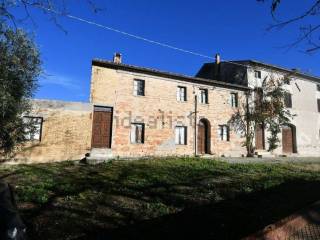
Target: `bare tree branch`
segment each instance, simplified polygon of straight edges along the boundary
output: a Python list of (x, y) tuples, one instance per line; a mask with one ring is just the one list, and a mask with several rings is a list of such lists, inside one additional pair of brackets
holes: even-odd
[[(66, 0), (0, 0), (0, 22), (5, 22), (9, 20), (16, 26), (16, 22), (20, 22), (30, 20), (33, 25), (36, 26), (36, 24), (30, 12), (31, 8), (36, 8), (40, 9), (43, 13), (48, 16), (49, 20), (53, 22), (57, 27), (66, 33), (66, 31), (63, 27), (59, 22), (59, 17), (66, 15), (69, 11), (69, 6)], [(97, 6), (95, 0), (86, 0), (82, 2), (84, 2), (88, 5), (88, 9), (94, 13), (97, 13), (103, 10)], [(26, 16), (21, 19), (18, 18), (18, 16), (14, 15), (13, 12), (17, 8), (22, 8)]]
[[(286, 46), (287, 50), (302, 44), (307, 44), (309, 47), (304, 51), (307, 53), (313, 53), (320, 49), (320, 39), (314, 36), (317, 32), (320, 36), (320, 24), (312, 23), (308, 25), (303, 25), (299, 27), (300, 36), (293, 42), (287, 45)], [(290, 25), (301, 21), (310, 17), (316, 16), (320, 16), (320, 0), (314, 0), (314, 3), (305, 11), (296, 17), (290, 18), (284, 21), (278, 21), (275, 16), (275, 13), (279, 6), (283, 2), (280, 0), (272, 0), (271, 7), (271, 14), (274, 20), (276, 20), (278, 23), (272, 25), (267, 28), (268, 32), (274, 29), (281, 29)], [(265, 2), (268, 0), (256, 0), (261, 2)]]

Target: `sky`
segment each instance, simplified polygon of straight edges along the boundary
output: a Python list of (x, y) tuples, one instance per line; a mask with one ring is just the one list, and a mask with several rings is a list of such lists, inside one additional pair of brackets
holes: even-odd
[[(283, 46), (295, 41), (299, 33), (299, 25), (295, 24), (280, 30), (267, 31), (268, 26), (275, 23), (270, 13), (270, 2), (262, 3), (255, 0), (201, 0), (193, 1), (171, 0), (152, 1), (148, 0), (97, 0), (97, 5), (103, 10), (96, 14), (92, 12), (84, 0), (68, 0), (68, 13), (100, 24), (153, 40), (213, 57), (218, 52), (223, 60), (237, 60), (252, 59), (289, 68), (296, 68), (314, 75), (320, 75), (320, 52), (310, 55), (303, 52), (305, 45), (300, 45), (289, 50)], [(41, 53), (44, 73), (39, 78), (39, 88), (34, 98), (89, 102), (90, 88), (91, 66), (92, 59), (96, 58), (111, 60), (115, 52), (120, 52), (123, 57), (123, 63), (177, 73), (194, 76), (203, 64), (213, 60), (173, 50), (132, 38), (69, 18), (59, 17), (58, 22), (64, 30), (60, 29), (50, 18), (37, 9), (31, 9), (30, 13), (35, 24), (25, 21), (18, 25), (33, 35), (36, 43)], [(307, 0), (301, 1), (284, 1), (278, 10), (276, 17), (281, 20), (297, 15), (307, 8), (314, 0)], [(22, 16), (23, 9), (15, 9), (16, 16)], [(306, 19), (304, 23), (310, 23), (318, 21), (314, 18)]]

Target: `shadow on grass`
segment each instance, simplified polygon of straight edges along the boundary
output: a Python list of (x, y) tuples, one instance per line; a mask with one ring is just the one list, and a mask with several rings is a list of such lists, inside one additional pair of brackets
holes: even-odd
[(167, 238), (186, 239), (239, 239), (283, 218), (304, 207), (320, 199), (320, 188), (319, 172), (303, 171), (298, 168), (276, 165), (232, 165), (213, 161), (176, 159), (162, 162), (152, 161), (146, 162), (105, 164), (98, 166), (85, 166), (68, 163), (21, 166), (2, 174), (6, 181), (16, 186), (22, 213), (27, 223), (30, 239), (163, 239)]
[(87, 239), (216, 239), (220, 240), (227, 239), (240, 239), (265, 227), (266, 226), (286, 217), (320, 199), (320, 182), (296, 181), (290, 181), (267, 190), (248, 194), (243, 194), (238, 196), (233, 199), (226, 200), (216, 203), (186, 209), (176, 214), (168, 215), (154, 219), (140, 222), (129, 226), (122, 227), (112, 230), (95, 229), (86, 236)]

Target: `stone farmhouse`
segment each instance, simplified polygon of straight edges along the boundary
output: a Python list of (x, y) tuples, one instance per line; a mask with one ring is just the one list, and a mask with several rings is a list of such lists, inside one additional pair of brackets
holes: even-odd
[[(79, 160), (86, 156), (88, 161), (95, 162), (113, 158), (134, 158), (148, 156), (174, 156), (197, 155), (228, 156), (238, 157), (246, 155), (246, 150), (242, 145), (244, 139), (242, 135), (229, 127), (228, 121), (242, 103), (246, 102), (251, 95), (252, 89), (258, 88), (262, 78), (274, 71), (280, 74), (285, 74), (293, 71), (262, 63), (251, 61), (246, 61), (239, 65), (220, 62), (218, 55), (216, 62), (203, 65), (196, 77), (187, 76), (146, 68), (123, 64), (120, 54), (115, 54), (113, 61), (92, 60), (92, 68), (90, 101), (86, 103), (48, 100), (33, 100), (34, 109), (31, 116), (25, 116), (26, 120), (34, 122), (38, 130), (35, 134), (29, 136), (30, 140), (15, 157), (16, 161), (23, 162), (43, 162), (69, 160)], [(283, 147), (277, 150), (275, 154), (295, 154), (301, 155), (320, 154), (319, 140), (319, 111), (320, 95), (319, 78), (300, 73), (296, 73), (292, 82), (288, 87), (291, 93), (288, 106), (299, 116), (294, 121), (292, 126), (283, 127)], [(266, 143), (263, 125), (256, 135), (256, 146), (263, 154), (266, 147)]]

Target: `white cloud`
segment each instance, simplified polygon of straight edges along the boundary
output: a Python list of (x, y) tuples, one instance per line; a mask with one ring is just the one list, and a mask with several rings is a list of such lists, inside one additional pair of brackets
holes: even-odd
[(43, 75), (39, 81), (40, 85), (44, 86), (45, 85), (55, 85), (63, 87), (68, 89), (79, 90), (81, 87), (78, 81), (77, 82), (74, 78), (59, 74), (53, 74), (51, 73), (44, 76)]

